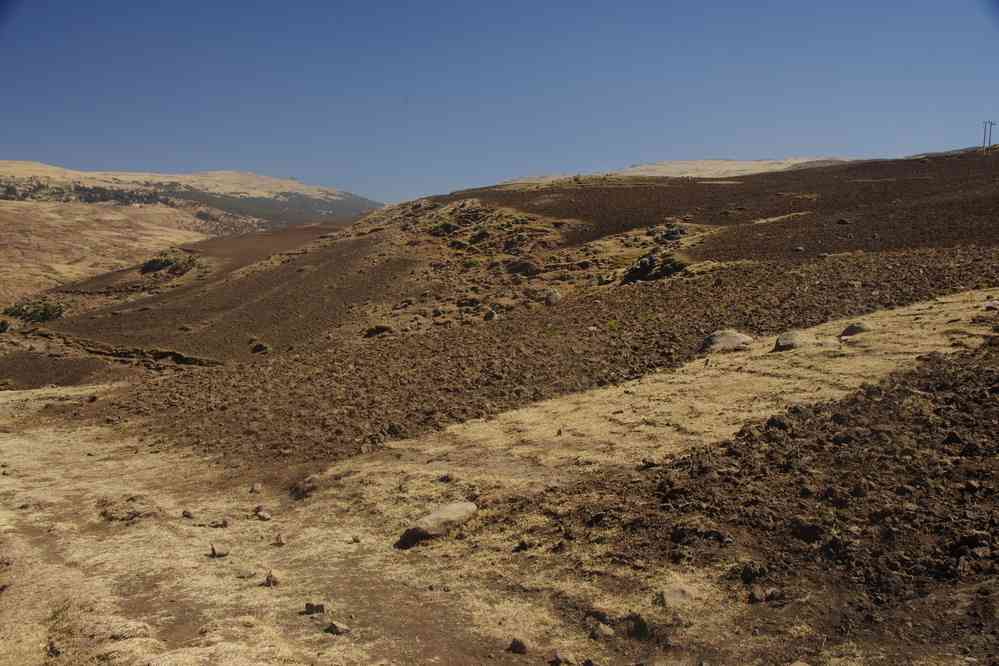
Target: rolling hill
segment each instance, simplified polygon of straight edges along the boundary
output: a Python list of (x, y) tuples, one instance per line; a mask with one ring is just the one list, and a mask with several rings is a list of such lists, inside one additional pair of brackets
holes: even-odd
[(470, 189), (379, 208), (352, 222), (285, 226), (187, 243), (174, 264), (128, 267), (50, 289), (47, 297), (66, 304), (66, 315), (41, 324), (10, 319), (0, 350), (0, 455), (10, 492), (0, 510), (7, 528), (0, 543), (0, 634), (17, 654), (62, 654), (65, 660), (375, 663), (622, 664), (954, 663), (990, 659), (999, 649), (997, 508), (999, 353), (999, 202), (994, 155), (960, 152), (708, 178), (603, 175)]
[(0, 161), (0, 303), (5, 304), (39, 291), (138, 263), (169, 247), (221, 235), (229, 235), (302, 224), (343, 225), (381, 206), (377, 203), (345, 192), (302, 184), (296, 181), (229, 171), (177, 175), (117, 172), (79, 172), (34, 162)]

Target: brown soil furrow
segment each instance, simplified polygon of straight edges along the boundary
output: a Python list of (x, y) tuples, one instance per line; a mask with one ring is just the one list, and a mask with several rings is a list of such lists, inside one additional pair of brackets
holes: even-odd
[[(871, 330), (848, 344), (835, 339), (849, 319), (828, 323), (806, 332), (823, 344), (771, 354), (772, 339), (759, 339), (749, 351), (716, 356), (625, 384), (537, 404), (489, 420), (464, 423), (326, 468), (317, 465), (317, 490), (304, 501), (292, 501), (279, 484), (250, 495), (246, 477), (228, 478), (207, 462), (159, 447), (153, 440), (103, 428), (34, 426), (47, 403), (79, 405), (96, 391), (90, 387), (0, 393), (0, 423), (18, 424), (14, 431), (0, 432), (0, 455), (6, 487), (0, 506), (0, 556), (13, 559), (11, 572), (0, 571), (0, 582), (13, 581), (0, 599), (0, 637), (19, 664), (44, 663), (49, 642), (76, 664), (100, 655), (165, 663), (325, 663), (518, 662), (503, 650), (514, 636), (526, 641), (534, 658), (553, 648), (606, 663), (629, 663), (658, 654), (728, 663), (778, 648), (773, 633), (745, 631), (748, 606), (729, 595), (714, 569), (648, 563), (582, 531), (558, 553), (550, 552), (547, 531), (583, 504), (606, 505), (606, 488), (572, 496), (594, 478), (612, 479), (643, 463), (663, 465), (685, 450), (730, 436), (747, 420), (782, 411), (787, 405), (838, 399), (864, 382), (874, 382), (931, 351), (951, 352), (956, 338), (977, 345), (991, 329), (976, 320), (985, 294), (978, 291), (864, 317)], [(482, 508), (462, 536), (403, 553), (390, 547), (407, 522), (440, 503), (460, 499), (473, 499)], [(589, 641), (582, 614), (596, 607), (620, 630), (627, 613), (640, 612), (658, 632), (656, 641)], [(306, 601), (326, 603), (329, 620), (347, 623), (354, 632), (335, 638), (322, 632), (325, 622), (298, 613)], [(224, 560), (206, 558), (210, 542), (230, 549)], [(274, 516), (264, 523), (253, 514), (260, 503)], [(270, 588), (259, 585), (270, 570), (281, 583)], [(28, 598), (33, 612), (12, 619)], [(617, 437), (618, 422), (628, 423), (629, 434)], [(656, 506), (637, 497), (627, 506)], [(909, 315), (917, 311), (925, 318), (916, 326)], [(823, 374), (841, 383), (815, 383)], [(270, 545), (279, 532), (288, 545)], [(512, 552), (520, 539), (528, 545), (522, 552)], [(208, 526), (226, 517), (228, 528)]]

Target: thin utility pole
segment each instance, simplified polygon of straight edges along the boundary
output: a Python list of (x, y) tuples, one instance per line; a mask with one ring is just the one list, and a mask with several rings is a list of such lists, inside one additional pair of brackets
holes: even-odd
[(983, 123), (983, 142), (982, 147), (983, 153), (991, 152), (992, 144), (992, 128), (997, 124), (996, 121), (990, 120), (985, 120)]
[(992, 128), (997, 124), (996, 121), (989, 120), (988, 123), (988, 151), (991, 152), (993, 146), (992, 135)]

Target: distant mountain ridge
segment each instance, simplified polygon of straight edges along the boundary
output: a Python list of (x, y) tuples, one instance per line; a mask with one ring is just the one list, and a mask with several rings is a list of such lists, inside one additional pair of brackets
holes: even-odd
[(234, 214), (266, 220), (272, 226), (285, 226), (291, 224), (348, 220), (381, 207), (381, 203), (342, 190), (305, 184), (293, 179), (284, 179), (237, 171), (210, 171), (185, 174), (166, 174), (146, 172), (93, 172), (77, 171), (32, 161), (0, 161), (0, 198), (18, 200), (26, 199), (129, 202), (144, 203), (152, 201), (167, 203), (170, 198), (190, 201)]

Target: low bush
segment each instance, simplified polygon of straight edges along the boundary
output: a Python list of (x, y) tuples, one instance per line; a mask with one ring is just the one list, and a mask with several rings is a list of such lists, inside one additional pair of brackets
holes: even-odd
[(60, 318), (66, 309), (62, 303), (45, 298), (21, 301), (4, 309), (2, 314), (29, 322), (40, 323)]
[(140, 272), (144, 274), (166, 270), (173, 275), (181, 275), (187, 272), (196, 266), (198, 262), (197, 258), (193, 255), (177, 249), (169, 249), (161, 252), (141, 265)]

